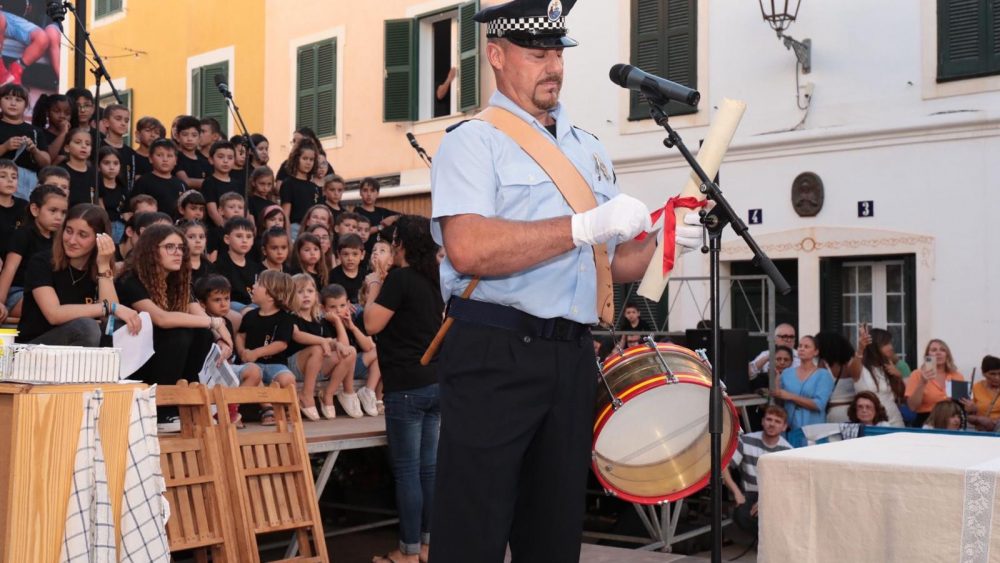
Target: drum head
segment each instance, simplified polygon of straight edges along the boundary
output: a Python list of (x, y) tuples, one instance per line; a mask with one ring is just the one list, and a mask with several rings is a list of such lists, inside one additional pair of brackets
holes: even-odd
[[(593, 450), (594, 469), (602, 483), (615, 494), (630, 501), (650, 504), (682, 498), (695, 492), (707, 483), (711, 465), (709, 427), (709, 388), (701, 375), (679, 375), (680, 382), (668, 384), (661, 374), (644, 382), (630, 392), (625, 391), (622, 407), (599, 419)], [(735, 445), (736, 413), (727, 397), (722, 440), (724, 463), (728, 463)]]

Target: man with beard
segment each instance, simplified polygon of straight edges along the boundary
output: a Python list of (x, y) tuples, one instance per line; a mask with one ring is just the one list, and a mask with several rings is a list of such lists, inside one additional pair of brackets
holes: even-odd
[[(619, 192), (610, 158), (595, 136), (573, 126), (568, 113), (558, 101), (563, 78), (563, 49), (578, 44), (566, 36), (565, 17), (576, 0), (517, 0), (479, 11), (474, 20), (487, 24), (487, 58), (496, 76), (497, 91), (490, 100), (491, 112), (506, 110), (531, 127), (531, 134), (555, 145), (583, 178), (599, 204), (589, 211), (575, 214), (545, 171), (510, 136), (479, 118), (452, 129), (444, 138), (432, 168), (433, 234), (447, 252), (441, 267), (442, 292), (455, 322), (438, 355), (442, 419), (434, 500), (431, 562), (502, 562), (508, 542), (514, 561), (566, 562), (579, 560), (598, 371), (589, 326), (608, 317), (609, 283), (597, 284), (602, 267), (617, 282), (639, 280), (653, 255), (656, 236), (635, 242), (632, 238), (649, 227), (648, 209), (642, 202)], [(700, 246), (700, 227), (678, 227), (683, 246)], [(460, 297), (475, 275), (482, 278), (469, 298)], [(597, 248), (609, 250), (603, 262)]]

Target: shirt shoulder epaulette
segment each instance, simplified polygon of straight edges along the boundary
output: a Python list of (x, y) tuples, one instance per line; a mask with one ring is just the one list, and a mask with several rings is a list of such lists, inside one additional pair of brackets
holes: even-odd
[(446, 133), (450, 133), (461, 126), (471, 120), (464, 120), (457, 123), (447, 128), (446, 129)]
[(594, 134), (586, 130), (574, 125), (573, 128), (574, 129), (579, 131), (585, 133), (594, 139), (598, 141), (600, 141), (598, 137)]

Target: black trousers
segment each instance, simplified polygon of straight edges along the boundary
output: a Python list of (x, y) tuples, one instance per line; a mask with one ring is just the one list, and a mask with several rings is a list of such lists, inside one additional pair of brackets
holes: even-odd
[(191, 382), (197, 382), (200, 369), (213, 342), (212, 333), (207, 329), (185, 328), (164, 329), (154, 326), (153, 339), (155, 353), (132, 377), (148, 384), (173, 385), (180, 379), (186, 379)]
[(548, 340), (456, 320), (443, 345), (439, 358), (442, 422), (438, 453), (437, 476), (430, 559), (434, 563), (502, 563), (509, 542), (513, 562), (578, 562), (581, 544), (586, 482), (589, 469), (598, 372), (590, 333), (571, 341)]

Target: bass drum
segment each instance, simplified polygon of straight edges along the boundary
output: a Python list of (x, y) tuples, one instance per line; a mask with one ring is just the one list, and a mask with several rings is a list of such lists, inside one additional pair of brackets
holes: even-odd
[[(605, 489), (627, 501), (644, 504), (653, 504), (685, 498), (709, 484), (711, 469), (709, 418), (709, 402), (711, 383), (711, 367), (692, 351), (672, 344), (659, 343), (656, 352), (648, 346), (635, 346), (619, 354), (614, 352), (602, 366), (603, 377), (607, 385), (599, 386), (592, 456), (593, 470)], [(724, 396), (722, 447), (722, 468), (728, 464), (736, 448), (739, 429), (737, 411), (728, 396)], [(622, 402), (616, 410), (607, 388)], [(663, 369), (661, 357), (675, 377), (671, 380)]]

